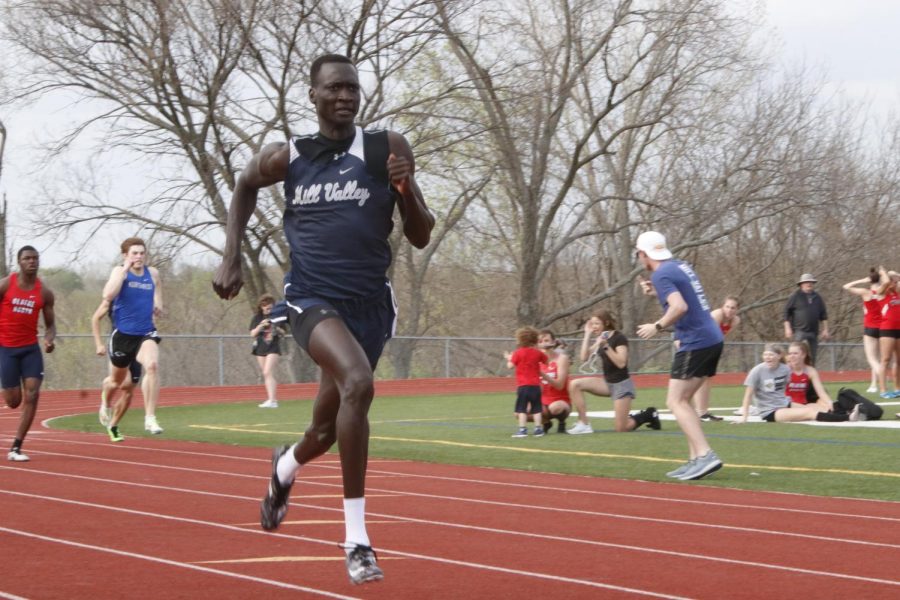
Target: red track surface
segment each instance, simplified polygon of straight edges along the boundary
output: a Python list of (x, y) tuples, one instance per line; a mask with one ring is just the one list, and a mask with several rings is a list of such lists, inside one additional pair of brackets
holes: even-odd
[[(666, 484), (523, 472), (398, 461), (371, 460), (368, 482), (368, 527), (387, 577), (382, 583), (351, 587), (334, 543), (343, 537), (339, 467), (331, 454), (303, 469), (289, 513), (278, 533), (264, 533), (258, 526), (258, 503), (268, 481), (269, 453), (259, 449), (138, 438), (111, 445), (103, 435), (48, 431), (36, 425), (26, 444), (31, 463), (0, 463), (0, 542), (5, 562), (0, 574), (0, 598), (190, 598), (292, 598), (337, 597), (395, 599), (565, 598), (672, 597), (713, 598), (900, 598), (900, 503), (840, 499), (722, 489), (687, 483)], [(93, 394), (53, 392), (43, 396), (38, 418), (96, 410)], [(163, 394), (163, 404), (237, 399), (238, 391), (220, 389), (180, 394), (170, 389)], [(0, 443), (8, 443), (18, 418), (18, 411), (1, 410)]]

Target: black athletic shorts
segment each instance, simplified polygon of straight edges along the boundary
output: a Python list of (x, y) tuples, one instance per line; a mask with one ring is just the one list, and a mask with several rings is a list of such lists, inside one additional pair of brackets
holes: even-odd
[(717, 371), (717, 366), (725, 344), (721, 342), (713, 346), (697, 350), (681, 351), (677, 352), (673, 359), (670, 375), (672, 379), (682, 380), (700, 377), (713, 377)]
[[(371, 368), (375, 369), (385, 345), (395, 332), (397, 311), (395, 299), (390, 284), (386, 283), (385, 288), (372, 297), (347, 300), (316, 298), (291, 299), (286, 302), (288, 319), (293, 337), (308, 354), (310, 337), (315, 326), (323, 320), (334, 318), (341, 319), (362, 348), (368, 358)], [(277, 317), (273, 317), (272, 322), (277, 324)], [(273, 308), (272, 315), (276, 314), (277, 309)]]
[(878, 328), (865, 327), (863, 332), (865, 336), (876, 338), (881, 338), (881, 330)]
[(880, 338), (891, 338), (896, 339), (900, 338), (900, 329), (880, 329)]
[(146, 340), (151, 340), (159, 344), (161, 339), (155, 330), (145, 335), (130, 335), (114, 330), (110, 336), (108, 343), (107, 349), (110, 361), (115, 367), (120, 368), (128, 367), (134, 362), (142, 344)]

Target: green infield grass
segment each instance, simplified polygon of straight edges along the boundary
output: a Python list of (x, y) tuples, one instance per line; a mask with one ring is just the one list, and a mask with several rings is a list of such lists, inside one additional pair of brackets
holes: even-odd
[[(514, 394), (499, 394), (376, 398), (371, 409), (370, 457), (517, 469), (535, 471), (535, 482), (548, 481), (539, 474), (549, 472), (655, 481), (671, 481), (664, 474), (684, 462), (687, 452), (686, 441), (674, 421), (663, 421), (660, 432), (643, 427), (631, 433), (614, 433), (611, 419), (592, 418), (593, 434), (574, 436), (553, 432), (540, 438), (511, 439), (516, 427), (513, 415)], [(831, 496), (900, 500), (900, 428), (822, 427), (794, 424), (706, 422), (702, 424), (708, 439), (725, 464), (725, 468), (701, 482), (706, 485)], [(279, 409), (259, 409), (256, 402), (163, 407), (158, 412), (164, 438), (237, 445), (269, 447), (297, 440), (309, 422), (313, 402), (284, 400)], [(53, 419), (50, 427), (103, 434), (94, 413)], [(742, 387), (713, 387), (713, 408), (738, 407), (743, 391)], [(119, 426), (125, 437), (155, 437), (143, 432), (141, 407), (137, 403)], [(632, 410), (649, 406), (664, 407), (664, 388), (641, 388)], [(612, 410), (611, 400), (587, 396), (589, 411)], [(886, 406), (883, 420), (894, 420), (900, 406)], [(843, 383), (826, 385), (833, 398)], [(850, 386), (862, 391), (866, 384), (861, 383)]]

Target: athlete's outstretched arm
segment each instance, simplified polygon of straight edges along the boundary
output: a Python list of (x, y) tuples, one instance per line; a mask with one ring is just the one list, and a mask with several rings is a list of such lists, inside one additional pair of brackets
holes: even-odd
[(285, 179), (289, 164), (289, 147), (285, 141), (266, 146), (252, 158), (237, 180), (229, 209), (226, 226), (226, 240), (221, 264), (217, 270), (212, 283), (214, 291), (223, 299), (233, 299), (239, 292), (243, 284), (241, 265), (241, 246), (246, 226), (256, 207), (259, 189), (263, 188)]
[(430, 242), (430, 235), (436, 220), (427, 208), (423, 195), (414, 178), (415, 166), (415, 161), (410, 145), (404, 136), (389, 130), (388, 135), (390, 154), (387, 165), (389, 177), (393, 185), (402, 197), (398, 205), (403, 223), (404, 235), (415, 248), (423, 248)]

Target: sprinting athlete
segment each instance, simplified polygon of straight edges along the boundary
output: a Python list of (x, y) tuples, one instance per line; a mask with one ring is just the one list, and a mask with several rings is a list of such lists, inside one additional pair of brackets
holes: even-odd
[(55, 296), (37, 275), (39, 268), (39, 254), (33, 246), (23, 246), (17, 253), (19, 270), (0, 280), (0, 380), (6, 405), (13, 409), (23, 406), (15, 438), (6, 458), (11, 461), (26, 462), (30, 458), (20, 450), (35, 417), (44, 373), (43, 357), (38, 339), (38, 316), (43, 313), (44, 329), (43, 350), (49, 354), (54, 351), (56, 332), (54, 307)]
[[(110, 361), (109, 366), (109, 374), (103, 381), (101, 387), (101, 404), (98, 414), (100, 424), (107, 428), (114, 413), (119, 413), (119, 420), (129, 408), (134, 394), (134, 390), (141, 378), (142, 366), (136, 359), (128, 365), (130, 377), (124, 378), (117, 389), (113, 383), (113, 372), (115, 367)], [(102, 299), (100, 304), (92, 316), (92, 333), (94, 338), (97, 356), (103, 356), (107, 355), (106, 343), (101, 339), (100, 324), (104, 317), (109, 317), (112, 321), (111, 307), (109, 301)], [(120, 392), (119, 399), (115, 398), (116, 389)], [(147, 410), (145, 397), (145, 415)]]
[[(136, 361), (142, 365), (145, 371), (142, 384), (145, 407), (145, 430), (155, 435), (163, 432), (155, 415), (159, 395), (158, 346), (161, 341), (153, 319), (163, 313), (162, 293), (158, 270), (146, 264), (146, 245), (141, 238), (128, 238), (120, 244), (124, 263), (113, 268), (102, 294), (103, 300), (112, 304), (113, 330), (109, 338), (107, 349), (111, 366), (110, 376), (104, 380), (101, 396), (101, 410), (114, 390), (121, 387), (130, 371), (131, 364)], [(118, 431), (118, 424), (129, 407), (123, 402), (117, 402), (108, 421), (107, 432), (112, 442), (121, 442), (125, 437)]]
[(297, 444), (275, 449), (269, 490), (261, 505), (261, 526), (268, 530), (277, 528), (286, 514), (291, 487), (299, 469), (338, 442), (343, 477), (346, 568), (352, 584), (379, 580), (383, 577), (365, 527), (365, 484), (369, 435), (368, 412), (373, 396), (373, 370), (393, 329), (396, 313), (394, 298), (386, 273), (392, 259), (389, 238), (396, 206), (402, 219), (404, 236), (418, 249), (427, 246), (434, 221), (414, 177), (415, 161), (409, 144), (403, 135), (392, 131), (364, 131), (354, 123), (362, 99), (358, 74), (353, 62), (345, 56), (330, 54), (318, 57), (311, 65), (309, 97), (317, 113), (319, 133), (266, 146), (251, 159), (236, 183), (228, 217), (222, 263), (215, 276), (212, 287), (221, 298), (235, 298), (243, 284), (240, 247), (246, 225), (255, 208), (259, 189), (283, 181), (285, 196), (284, 230), (291, 249), (291, 268), (285, 279), (285, 297), (289, 322), (294, 339), (322, 369), (310, 426)]

